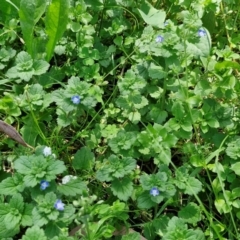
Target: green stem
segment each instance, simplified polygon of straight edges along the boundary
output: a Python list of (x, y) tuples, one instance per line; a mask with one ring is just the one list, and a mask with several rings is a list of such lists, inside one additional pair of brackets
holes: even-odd
[(163, 87), (163, 91), (161, 101), (161, 110), (164, 110), (165, 98), (166, 90), (167, 86), (167, 82), (166, 78), (164, 78)]
[(33, 111), (32, 106), (30, 102), (29, 96), (27, 90), (25, 91), (28, 102), (30, 108), (30, 112), (34, 122), (38, 130), (38, 132), (40, 136), (44, 141), (48, 146), (49, 144), (46, 137), (45, 136), (40, 127)]
[[(229, 203), (228, 198), (225, 191), (223, 181), (222, 183), (222, 179), (220, 175), (220, 171), (218, 169), (219, 153), (217, 153), (215, 159), (215, 165), (218, 179), (223, 193), (224, 198), (228, 208), (230, 208), (231, 204)], [(230, 210), (230, 215), (233, 226), (236, 233), (237, 234), (238, 234), (238, 230), (236, 226), (232, 212)], [(223, 145), (229, 136), (228, 134), (223, 140), (221, 143), (221, 146), (220, 144), (219, 149), (221, 149)]]
[[(201, 208), (208, 220), (210, 224), (210, 227), (213, 229), (217, 236), (219, 240), (222, 240), (223, 239), (221, 235), (219, 233), (218, 229), (212, 221), (212, 218), (207, 210), (198, 196), (193, 190), (192, 193), (192, 194), (195, 198), (199, 204)], [(178, 170), (174, 163), (172, 161), (171, 164), (177, 173)], [(190, 187), (189, 183), (186, 180), (185, 184), (189, 186), (187, 187)]]
[(4, 0), (13, 6), (18, 12), (19, 10), (19, 9), (14, 3), (9, 0)]
[(223, 18), (222, 16), (224, 22), (226, 34), (230, 49), (231, 47), (232, 49), (232, 45), (230, 39), (229, 32), (228, 32), (226, 19), (224, 9), (223, 3), (221, 0), (220, 7), (223, 14)]
[(155, 218), (158, 218), (160, 215), (171, 202), (172, 204), (172, 199), (171, 198), (167, 200), (162, 206), (155, 216)]

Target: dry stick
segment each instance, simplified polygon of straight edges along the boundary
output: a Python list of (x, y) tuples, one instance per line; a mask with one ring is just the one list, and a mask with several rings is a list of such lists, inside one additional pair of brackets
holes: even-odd
[(0, 131), (4, 133), (14, 140), (18, 142), (20, 144), (26, 147), (28, 147), (32, 149), (34, 149), (34, 148), (26, 143), (20, 135), (15, 128), (8, 124), (3, 121), (0, 120)]

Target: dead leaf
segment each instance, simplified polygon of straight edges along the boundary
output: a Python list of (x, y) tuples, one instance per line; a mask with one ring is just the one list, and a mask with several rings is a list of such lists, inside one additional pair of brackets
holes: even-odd
[(0, 120), (0, 131), (4, 133), (14, 140), (18, 142), (20, 144), (26, 147), (28, 147), (32, 149), (34, 149), (34, 148), (26, 143), (20, 135), (15, 128), (8, 124), (3, 121)]

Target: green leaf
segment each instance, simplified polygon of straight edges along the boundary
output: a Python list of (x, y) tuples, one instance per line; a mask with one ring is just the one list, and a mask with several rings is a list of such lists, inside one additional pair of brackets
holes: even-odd
[(220, 71), (225, 70), (231, 68), (229, 69), (233, 69), (240, 70), (240, 64), (236, 62), (230, 61), (222, 61), (224, 62), (219, 62), (215, 64), (215, 69), (216, 71)]
[(9, 62), (9, 60), (15, 56), (16, 52), (14, 49), (10, 48), (3, 48), (5, 47), (1, 48), (0, 53), (0, 70), (1, 70), (6, 67), (8, 62)]
[[(148, 197), (151, 198), (152, 202), (158, 203), (162, 202), (164, 198), (167, 199), (175, 195), (176, 191), (176, 189), (175, 187), (168, 179), (167, 173), (160, 170), (157, 174), (151, 174), (149, 175), (145, 174), (140, 177), (140, 182), (143, 189), (148, 191)], [(151, 196), (149, 192), (153, 187), (157, 187), (159, 190), (160, 194), (156, 196)]]
[(22, 215), (24, 214), (24, 210), (25, 206), (24, 207), (23, 197), (19, 194), (15, 194), (11, 199), (8, 205), (1, 205), (6, 209), (0, 209), (0, 218), (5, 217), (3, 218), (7, 229), (15, 229), (19, 227), (22, 220)]
[(81, 181), (80, 179), (75, 179), (71, 180), (65, 184), (60, 185), (57, 187), (58, 191), (66, 196), (76, 196), (78, 194), (82, 194), (87, 188), (86, 183)]
[(181, 120), (183, 119), (185, 115), (185, 111), (183, 105), (179, 102), (174, 102), (172, 108), (172, 112), (175, 117), (177, 118), (175, 119)]
[(168, 75), (167, 74), (163, 69), (161, 66), (156, 66), (155, 64), (151, 63), (148, 70), (149, 74), (150, 77), (154, 79), (159, 79), (159, 80), (164, 78)]
[[(230, 169), (234, 171), (236, 175), (240, 176), (240, 162), (238, 162), (236, 163), (231, 165)], [(239, 144), (237, 147), (239, 148)]]
[(74, 213), (75, 213), (75, 209), (72, 205), (69, 205), (65, 206), (65, 207), (63, 212), (61, 212), (60, 217), (61, 217), (61, 221), (67, 224), (73, 223), (72, 222), (75, 218), (76, 217)]
[(187, 119), (183, 119), (186, 121), (180, 123), (180, 125), (185, 132), (192, 132), (192, 124), (190, 119), (186, 118)]
[(125, 95), (126, 94), (131, 90), (133, 91), (138, 90), (138, 92), (146, 86), (146, 80), (138, 75), (136, 75), (136, 73), (131, 70), (128, 70), (125, 75), (123, 79), (117, 83), (118, 86), (121, 93)]
[(21, 115), (21, 111), (19, 107), (19, 104), (16, 102), (15, 97), (9, 94), (10, 95), (6, 95), (0, 99), (0, 109), (4, 111), (8, 115), (15, 116), (19, 116)]
[(25, 204), (24, 209), (22, 213), (21, 225), (24, 226), (31, 226), (32, 224), (32, 214), (33, 206), (29, 204)]
[[(45, 233), (48, 239), (50, 239), (54, 240), (54, 237), (57, 236), (61, 235), (61, 234), (60, 230), (61, 231), (58, 225), (53, 222), (49, 222), (46, 226), (45, 229)], [(59, 240), (58, 238), (57, 240)]]
[(130, 233), (126, 235), (122, 236), (121, 240), (141, 240), (142, 238), (140, 234), (136, 232), (132, 233)]
[(137, 124), (141, 119), (141, 114), (137, 111), (133, 112), (131, 112), (129, 113), (128, 118), (133, 124)]
[[(65, 76), (65, 75), (61, 68), (59, 68), (56, 66), (51, 66), (50, 70), (44, 74), (42, 74), (39, 78), (38, 82), (44, 87), (48, 88), (52, 86), (55, 82), (56, 78), (58, 81), (62, 81), (62, 80)], [(44, 104), (43, 108), (45, 108), (49, 105), (46, 104), (46, 107)], [(43, 96), (45, 100), (45, 98), (47, 94), (46, 94)], [(53, 96), (51, 95), (53, 94), (49, 94), (50, 96), (51, 97)], [(50, 103), (52, 102), (52, 99), (50, 98), (51, 102)]]
[(50, 65), (46, 62), (42, 60), (33, 60), (32, 57), (26, 52), (22, 51), (17, 55), (16, 60), (16, 66), (13, 67), (9, 69), (8, 70), (6, 74), (7, 77), (12, 78), (18, 78), (22, 79), (26, 81), (29, 81), (34, 74), (37, 75), (38, 75), (42, 74), (46, 72), (49, 66)]
[(49, 192), (45, 195), (40, 195), (36, 197), (37, 206), (35, 207), (34, 208), (32, 212), (32, 218), (34, 225), (42, 226), (46, 224), (51, 220), (56, 221), (59, 216), (60, 212), (54, 208), (54, 205), (57, 199), (57, 197), (53, 192)]
[[(240, 149), (239, 147), (240, 143), (240, 139), (239, 137), (235, 139), (234, 139), (230, 142), (227, 144), (226, 152), (229, 157), (236, 160), (237, 159), (240, 157)], [(240, 174), (240, 171), (239, 172)]]
[(59, 41), (67, 27), (69, 10), (69, 1), (67, 0), (52, 0), (52, 1), (47, 10), (46, 16), (45, 20), (46, 32), (48, 35), (48, 39), (49, 37), (46, 47), (46, 54), (47, 52), (46, 60), (49, 62), (53, 54), (57, 41)]
[(170, 118), (166, 124), (171, 130), (175, 130), (175, 131), (179, 130), (180, 126), (179, 121), (178, 123), (177, 119), (173, 118)]
[(23, 191), (25, 187), (23, 183), (23, 176), (17, 173), (10, 177), (9, 177), (3, 180), (0, 184), (0, 190), (1, 194), (6, 195), (14, 195), (18, 193)]
[(3, 239), (7, 237), (12, 237), (16, 235), (19, 231), (19, 227), (18, 225), (13, 229), (8, 229), (3, 221), (0, 221), (0, 237)]
[(224, 198), (225, 197), (219, 196), (214, 202), (214, 204), (217, 210), (220, 214), (225, 213), (229, 213), (231, 211), (231, 207), (227, 204)]
[(10, 19), (14, 18), (17, 18), (17, 13), (19, 5), (19, 0), (17, 2), (12, 0), (12, 1), (7, 0), (3, 0), (2, 2), (1, 0), (1, 14), (2, 22), (6, 22), (10, 17)]
[(155, 106), (152, 108), (151, 109), (149, 113), (149, 115), (152, 121), (156, 122), (154, 123), (162, 124), (166, 119), (168, 115), (166, 111), (163, 111), (159, 109), (160, 108)]
[(48, 223), (48, 221), (47, 217), (43, 215), (35, 208), (34, 208), (32, 212), (32, 218), (34, 225), (36, 225), (40, 227)]
[(150, 196), (149, 191), (146, 191), (142, 193), (137, 199), (138, 207), (142, 209), (148, 209), (156, 205), (157, 204), (153, 201), (152, 200)]
[(33, 66), (34, 71), (35, 69), (34, 74), (35, 75), (41, 75), (47, 72), (48, 69), (50, 65), (46, 61), (40, 60), (36, 61), (34, 61)]
[(95, 177), (101, 181), (109, 181), (113, 179), (114, 178), (121, 178), (130, 173), (135, 169), (136, 165), (136, 160), (132, 158), (128, 157), (122, 157), (122, 159), (117, 157), (116, 155), (111, 155), (105, 162), (101, 168), (97, 171), (97, 176)]
[(26, 52), (25, 51), (21, 51), (21, 53), (20, 51), (16, 57), (16, 63), (19, 71), (20, 70), (27, 70), (31, 69), (31, 68), (33, 64), (33, 60), (31, 56), (32, 55), (30, 55)]
[(35, 123), (33, 118), (31, 117), (27, 117), (24, 122), (24, 125), (21, 130), (21, 133), (26, 142), (29, 143), (33, 144), (33, 146), (37, 145), (35, 144), (38, 136), (39, 136), (39, 130), (35, 127)]
[(154, 158), (154, 163), (157, 164), (164, 164), (169, 165), (169, 164), (171, 161), (171, 152), (170, 148), (166, 148), (160, 147), (160, 151), (158, 155)]
[(194, 230), (193, 229), (189, 229), (188, 232), (187, 236), (187, 240), (205, 240), (205, 238), (206, 240), (205, 235), (202, 231), (198, 229)]
[[(186, 234), (187, 226), (184, 221), (184, 220), (181, 219), (174, 216), (175, 217), (172, 217), (168, 223), (167, 231), (169, 234), (169, 235), (173, 233), (174, 232), (176, 232), (176, 235), (174, 236), (178, 237), (177, 239), (181, 236), (182, 237)], [(166, 240), (168, 239), (165, 234), (164, 240), (165, 239)], [(169, 236), (168, 235), (169, 239), (171, 239), (173, 238), (169, 238), (171, 237)], [(186, 232), (185, 233), (185, 234), (182, 233)], [(179, 234), (179, 237), (178, 236)]]
[(120, 153), (122, 149), (123, 150), (130, 150), (133, 146), (136, 140), (137, 134), (139, 133), (135, 132), (126, 132), (125, 130), (121, 130), (116, 134), (118, 135), (109, 140), (109, 146), (110, 146), (112, 151), (116, 153)]
[(17, 209), (19, 212), (23, 212), (24, 206), (23, 197), (19, 194), (17, 194), (13, 196), (10, 201), (9, 204), (10, 207), (13, 208)]
[(173, 240), (177, 239), (192, 240), (204, 240), (205, 238), (203, 232), (197, 229), (198, 230), (189, 229), (187, 228), (187, 224), (185, 224), (184, 220), (180, 218), (178, 218), (174, 216), (168, 223), (167, 230), (162, 239), (165, 240)]
[[(16, 63), (20, 66), (13, 67), (9, 69), (8, 70), (6, 74), (7, 77), (12, 78), (18, 78), (22, 79), (26, 81), (29, 81), (33, 75), (34, 74), (34, 70), (32, 68), (32, 64), (31, 59), (29, 60), (28, 56), (24, 54), (23, 53), (25, 52), (20, 52), (17, 57), (16, 59)], [(18, 61), (24, 61), (22, 62), (17, 63)], [(19, 55), (22, 54), (22, 56)], [(25, 56), (25, 60), (24, 58)], [(21, 60), (20, 59), (21, 57)]]
[(195, 224), (199, 221), (201, 220), (200, 208), (199, 207), (197, 204), (190, 202), (190, 203), (179, 211), (178, 216), (183, 219), (188, 223)]
[(36, 24), (39, 20), (45, 11), (46, 6), (47, 2), (46, 0), (30, 0), (32, 1), (26, 0), (21, 0), (20, 8), (19, 11), (19, 15), (20, 23), (24, 41), (25, 42), (28, 53), (33, 57), (34, 47), (34, 28)]
[[(23, 174), (27, 174), (31, 173), (32, 169), (31, 171), (31, 165), (32, 165), (31, 161), (31, 157), (29, 156), (21, 156), (21, 157), (17, 159), (14, 163), (14, 166), (17, 171)], [(42, 158), (44, 158), (43, 156)]]
[(4, 219), (5, 224), (7, 229), (12, 229), (16, 228), (20, 226), (21, 216), (22, 215), (15, 215), (15, 211), (14, 213), (12, 213), (11, 212), (7, 214)]
[(122, 159), (118, 159), (119, 162), (113, 162), (116, 160), (113, 158), (109, 158), (111, 169), (112, 167), (112, 176), (119, 178), (124, 176), (132, 172), (136, 167), (136, 160), (130, 157), (123, 157)]
[(114, 195), (118, 197), (120, 200), (127, 201), (128, 199), (131, 195), (133, 191), (133, 185), (131, 179), (127, 177), (125, 177), (121, 179), (116, 179), (112, 181), (111, 188), (112, 191)]
[(74, 156), (74, 158), (72, 162), (73, 166), (75, 169), (84, 170), (91, 170), (94, 163), (95, 159), (94, 155), (89, 148), (85, 146), (86, 147), (83, 147), (79, 150), (77, 152)]
[(199, 38), (197, 42), (193, 43), (187, 42), (186, 45), (186, 52), (191, 55), (192, 55), (196, 58), (203, 57), (208, 57), (210, 53), (211, 47), (211, 37), (207, 29), (205, 27), (204, 30), (207, 33), (206, 36), (200, 37)]
[(30, 156), (22, 156), (17, 159), (14, 163), (15, 169), (20, 173), (24, 175), (25, 175), (24, 180), (26, 186), (30, 186), (33, 187), (37, 185), (43, 179), (50, 181), (56, 178), (56, 175), (61, 173), (65, 171), (66, 167), (65, 167), (63, 162), (58, 160), (44, 158), (44, 156), (40, 155), (38, 156), (32, 155)]
[(232, 192), (232, 197), (233, 199), (238, 198), (240, 197), (240, 187), (237, 187), (233, 189)]
[(111, 181), (113, 179), (111, 175), (111, 170), (112, 172), (111, 168), (110, 170), (107, 168), (103, 167), (96, 172), (96, 177), (99, 181), (104, 182), (106, 181), (107, 182)]
[(146, 3), (140, 8), (142, 9), (138, 9), (138, 10), (144, 21), (148, 24), (159, 28), (163, 27), (163, 23), (164, 23), (166, 17), (166, 13), (164, 11), (155, 9), (153, 6), (148, 3)]
[(25, 234), (22, 238), (22, 240), (39, 240), (39, 239), (43, 240), (47, 240), (47, 238), (44, 233), (44, 231), (37, 226), (33, 226), (33, 227), (27, 229), (26, 233)]
[(160, 229), (155, 227), (153, 224), (154, 221), (155, 225), (157, 220), (158, 221), (160, 219), (154, 219), (153, 221), (149, 222), (144, 223), (143, 234), (146, 239), (151, 240), (155, 240), (157, 236), (157, 233), (155, 232), (158, 232), (160, 236), (161, 229), (160, 231)]
[(202, 189), (202, 183), (197, 179), (193, 177), (189, 177), (187, 182), (186, 187), (184, 192), (187, 194), (191, 195), (199, 193)]
[(0, 222), (4, 219), (6, 215), (10, 212), (11, 208), (9, 205), (10, 204), (6, 204), (2, 203), (0, 205), (0, 219), (1, 221)]
[(72, 120), (66, 113), (62, 113), (64, 112), (60, 109), (57, 109), (57, 113), (58, 117), (57, 118), (57, 122), (59, 127), (65, 127), (71, 124)]
[(209, 126), (213, 128), (219, 128), (220, 125), (217, 119), (213, 118), (210, 119), (206, 121)]
[(48, 160), (48, 164), (46, 178), (48, 181), (56, 178), (56, 175), (59, 174), (63, 173), (66, 169), (66, 168), (63, 161), (56, 160), (50, 159), (52, 160)]

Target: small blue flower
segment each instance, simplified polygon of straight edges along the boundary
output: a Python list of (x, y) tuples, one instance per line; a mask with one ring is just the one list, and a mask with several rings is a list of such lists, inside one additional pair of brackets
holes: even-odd
[(203, 37), (207, 35), (206, 31), (202, 29), (199, 29), (198, 31), (198, 35), (199, 37)]
[(43, 179), (40, 183), (40, 189), (43, 190), (45, 190), (48, 186), (49, 188), (49, 182), (44, 180)]
[(168, 21), (165, 21), (164, 24), (164, 26), (167, 26), (169, 24)]
[(150, 195), (154, 196), (154, 197), (159, 195), (160, 192), (159, 191), (157, 187), (153, 187), (150, 191)]
[(54, 206), (57, 210), (62, 211), (64, 210), (64, 206), (65, 204), (59, 199), (55, 202)]
[(157, 43), (161, 43), (165, 40), (164, 39), (162, 36), (158, 35), (155, 40)]
[(80, 103), (80, 97), (77, 95), (75, 95), (71, 97), (71, 102), (72, 100), (73, 104), (77, 104), (76, 105)]

